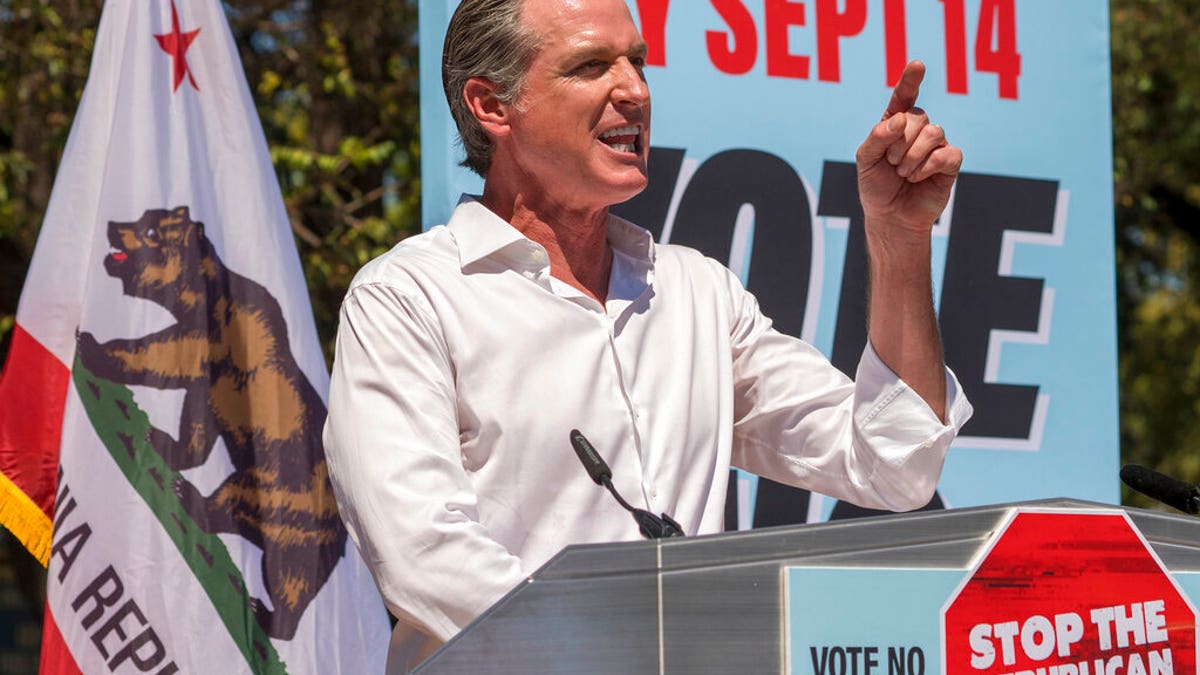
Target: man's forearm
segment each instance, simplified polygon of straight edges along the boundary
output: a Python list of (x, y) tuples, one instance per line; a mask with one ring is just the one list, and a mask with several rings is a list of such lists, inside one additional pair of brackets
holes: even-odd
[(921, 396), (940, 419), (945, 420), (946, 385), (942, 347), (933, 305), (930, 263), (930, 242), (927, 236), (914, 236), (907, 232), (888, 231), (887, 223), (867, 223), (867, 237), (870, 262), (869, 339), (877, 354), (899, 377)]

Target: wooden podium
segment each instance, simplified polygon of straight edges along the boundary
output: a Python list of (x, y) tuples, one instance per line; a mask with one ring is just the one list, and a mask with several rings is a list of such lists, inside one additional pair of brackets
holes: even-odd
[[(804, 574), (804, 569), (852, 568), (861, 571), (929, 570), (964, 578), (1015, 513), (1031, 509), (1116, 515), (1126, 514), (1174, 580), (1183, 574), (1200, 580), (1200, 518), (1062, 499), (886, 516), (677, 539), (568, 547), (439, 650), (415, 672), (425, 675), (460, 673), (788, 673), (786, 572)], [(938, 654), (929, 654), (921, 666), (922, 673), (946, 672)], [(801, 665), (792, 665), (790, 672), (811, 672), (806, 648)], [(872, 675), (890, 673), (885, 662)], [(956, 665), (946, 670), (969, 672)], [(1177, 660), (1186, 652), (1176, 648)]]

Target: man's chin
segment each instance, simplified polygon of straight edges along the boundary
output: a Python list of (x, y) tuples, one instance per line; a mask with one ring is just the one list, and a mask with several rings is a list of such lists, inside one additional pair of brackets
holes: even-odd
[(611, 204), (619, 204), (628, 201), (644, 191), (648, 185), (648, 177), (644, 172), (639, 174), (636, 178), (633, 177), (614, 189), (614, 199)]

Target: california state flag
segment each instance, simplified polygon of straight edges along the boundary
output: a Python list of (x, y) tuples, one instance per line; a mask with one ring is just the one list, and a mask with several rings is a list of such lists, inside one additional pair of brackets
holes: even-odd
[(109, 0), (104, 7), (89, 79), (66, 147), (19, 309), (12, 345), (0, 383), (0, 519), (49, 566), (47, 618), (41, 665), (49, 673), (382, 673), (389, 632), (383, 605), (337, 514), (321, 443), (327, 378), (296, 249), (260, 127), (227, 24), (218, 0)]

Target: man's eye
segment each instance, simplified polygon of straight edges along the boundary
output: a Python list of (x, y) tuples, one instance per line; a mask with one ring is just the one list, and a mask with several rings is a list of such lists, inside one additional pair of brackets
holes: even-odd
[(630, 63), (636, 68), (640, 70), (645, 68), (646, 63), (644, 57), (630, 57)]

